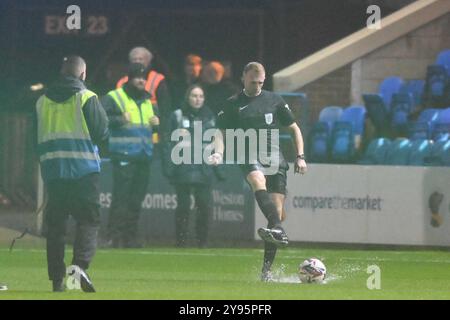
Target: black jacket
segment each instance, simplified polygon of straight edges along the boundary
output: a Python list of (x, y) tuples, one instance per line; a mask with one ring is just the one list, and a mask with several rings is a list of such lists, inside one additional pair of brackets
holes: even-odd
[[(193, 164), (194, 156), (194, 121), (201, 121), (203, 133), (207, 130), (216, 127), (216, 120), (215, 115), (208, 107), (204, 106), (197, 110), (190, 107), (186, 107), (182, 109), (175, 110), (171, 115), (169, 119), (170, 125), (170, 130), (166, 133), (164, 149), (163, 169), (165, 174), (173, 184), (211, 184), (214, 175), (220, 180), (225, 180), (220, 167), (209, 165), (203, 162), (203, 152), (205, 147), (208, 142), (202, 143), (202, 164)], [(171, 152), (178, 142), (170, 141), (171, 131), (182, 128), (187, 129), (191, 135), (191, 156), (192, 164), (185, 164), (175, 165), (171, 158)]]
[[(107, 140), (109, 136), (108, 119), (106, 114), (97, 96), (93, 96), (87, 100), (83, 108), (83, 113), (92, 141), (95, 145), (102, 146)], [(60, 103), (65, 101), (81, 90), (87, 89), (86, 88), (85, 84), (79, 79), (72, 77), (61, 77), (57, 82), (49, 87), (45, 93), (46, 97), (51, 100)]]
[(224, 107), (223, 105), (228, 98), (239, 92), (239, 88), (230, 81), (228, 80), (224, 80), (216, 84), (206, 84), (202, 83), (201, 85), (203, 86), (205, 94), (206, 102), (212, 111), (216, 114)]

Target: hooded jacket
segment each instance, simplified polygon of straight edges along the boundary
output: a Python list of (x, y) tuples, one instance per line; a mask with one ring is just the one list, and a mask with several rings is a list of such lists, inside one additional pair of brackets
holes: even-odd
[[(83, 113), (92, 141), (96, 145), (101, 145), (107, 140), (109, 135), (108, 120), (106, 113), (99, 101), (98, 97), (94, 96), (87, 100), (83, 108)], [(85, 84), (79, 79), (72, 77), (62, 77), (53, 85), (48, 88), (45, 94), (46, 97), (51, 100), (59, 103), (64, 102), (78, 92), (87, 88)]]

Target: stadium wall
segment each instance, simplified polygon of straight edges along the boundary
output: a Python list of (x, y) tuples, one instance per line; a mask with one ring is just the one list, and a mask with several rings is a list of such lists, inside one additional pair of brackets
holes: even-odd
[(352, 65), (350, 64), (332, 72), (316, 81), (313, 82), (306, 85), (299, 90), (307, 95), (310, 108), (311, 119), (315, 122), (318, 118), (320, 112), (323, 107), (332, 105), (339, 106), (347, 106), (351, 102), (350, 97), (352, 78)]
[[(310, 164), (308, 174), (303, 176), (295, 175), (290, 170), (288, 178), (288, 195), (286, 200), (287, 218), (284, 225), (291, 241), (310, 242), (366, 244), (428, 246), (450, 246), (450, 172), (448, 168), (341, 165)], [(440, 226), (432, 225), (430, 203), (434, 201), (442, 221)], [(257, 228), (265, 225), (265, 218), (255, 205), (255, 240), (259, 239), (256, 233)]]

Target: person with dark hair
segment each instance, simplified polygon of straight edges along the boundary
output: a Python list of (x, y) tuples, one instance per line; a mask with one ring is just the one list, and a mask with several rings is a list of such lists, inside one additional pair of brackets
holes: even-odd
[(111, 91), (101, 99), (110, 121), (111, 136), (109, 140), (109, 151), (113, 166), (113, 193), (109, 219), (108, 233), (113, 247), (140, 247), (137, 236), (141, 205), (146, 193), (149, 180), (151, 162), (154, 154), (152, 136), (159, 126), (159, 119), (149, 98), (149, 93), (145, 90), (146, 84), (146, 69), (144, 65), (138, 63), (134, 63), (129, 66), (128, 81), (121, 88)]
[[(301, 132), (289, 107), (279, 95), (262, 89), (265, 79), (265, 70), (262, 64), (255, 62), (249, 62), (244, 69), (242, 79), (244, 87), (240, 93), (230, 98), (224, 105), (218, 116), (218, 127), (223, 130), (230, 129), (254, 130), (259, 140), (264, 131), (267, 138), (281, 127), (287, 127), (291, 133), (297, 153), (295, 164), (295, 173), (305, 173), (307, 168), (304, 155), (304, 146)], [(242, 171), (253, 191), (259, 207), (268, 221), (267, 228), (258, 228), (258, 235), (265, 241), (264, 258), (261, 276), (261, 281), (272, 281), (271, 267), (275, 258), (278, 246), (287, 246), (288, 238), (280, 223), (285, 219), (284, 202), (286, 194), (288, 165), (279, 147), (279, 141), (273, 142), (271, 138), (266, 141), (258, 141), (259, 147), (263, 142), (266, 146), (265, 153), (252, 154), (251, 147), (246, 145), (244, 160), (240, 165)], [(224, 155), (223, 134), (217, 134), (215, 140), (215, 152), (210, 158), (212, 165), (222, 163)], [(271, 154), (276, 156), (270, 156), (270, 166), (265, 158), (266, 154)], [(235, 160), (226, 154), (227, 162)], [(242, 159), (241, 154), (236, 156)]]
[(199, 78), (201, 72), (202, 66), (202, 58), (198, 55), (192, 54), (190, 54), (186, 56), (184, 66), (185, 83), (191, 85), (197, 82)]
[(203, 141), (194, 141), (194, 128), (199, 125), (204, 133), (208, 129), (215, 128), (216, 121), (214, 113), (204, 104), (205, 100), (204, 92), (201, 86), (194, 84), (189, 87), (186, 92), (183, 106), (173, 112), (170, 118), (170, 129), (166, 141), (170, 141), (170, 136), (176, 129), (179, 136), (189, 136), (188, 145), (183, 147), (189, 148), (190, 152), (189, 163), (183, 163), (176, 165), (170, 157), (175, 142), (166, 144), (169, 150), (166, 151), (165, 172), (171, 183), (175, 186), (178, 204), (175, 213), (176, 245), (179, 247), (186, 247), (189, 216), (191, 204), (191, 196), (194, 196), (197, 214), (196, 219), (196, 235), (197, 245), (202, 248), (206, 246), (207, 242), (209, 219), (212, 213), (212, 193), (211, 186), (214, 174), (220, 180), (224, 180), (219, 167), (212, 167), (202, 162), (199, 164), (194, 163), (194, 151), (202, 154), (207, 146), (203, 144)]
[(201, 70), (202, 70), (202, 59), (199, 55), (193, 54), (188, 54), (184, 60), (183, 70), (183, 74), (180, 78), (173, 82), (172, 88), (175, 105), (177, 106), (183, 103), (185, 93), (188, 87), (199, 82)]
[(79, 278), (82, 290), (86, 292), (96, 292), (86, 272), (96, 251), (97, 237), (100, 219), (99, 202), (99, 183), (100, 161), (97, 146), (107, 139), (109, 134), (107, 117), (95, 93), (86, 88), (84, 82), (86, 78), (86, 62), (78, 56), (65, 57), (62, 65), (60, 79), (39, 98), (36, 105), (38, 150), (42, 176), (48, 195), (48, 202), (44, 212), (44, 222), (46, 230), (48, 273), (55, 292), (64, 291), (65, 287), (63, 282), (66, 272), (64, 261), (66, 222), (71, 214), (77, 223), (73, 250), (72, 269), (78, 273), (72, 276)]
[(210, 106), (211, 110), (216, 113), (221, 110), (219, 109), (223, 106), (221, 105), (226, 99), (235, 94), (239, 91), (237, 87), (232, 83), (230, 79), (225, 79), (225, 68), (221, 62), (217, 61), (211, 61), (206, 63), (203, 67), (201, 71), (200, 78), (200, 83), (203, 87), (205, 91), (206, 99), (206, 103)]

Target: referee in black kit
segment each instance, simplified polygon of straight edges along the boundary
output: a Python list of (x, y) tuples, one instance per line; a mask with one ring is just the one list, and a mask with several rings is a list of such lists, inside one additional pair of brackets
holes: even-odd
[[(224, 143), (223, 145), (224, 129), (242, 129), (247, 132), (250, 128), (256, 131), (260, 141), (260, 133), (265, 130), (270, 138), (271, 131), (287, 126), (293, 138), (297, 154), (295, 165), (295, 173), (305, 174), (307, 167), (304, 155), (304, 146), (301, 132), (289, 107), (280, 95), (262, 89), (265, 79), (265, 70), (262, 64), (255, 62), (250, 62), (244, 67), (242, 80), (245, 88), (239, 93), (228, 99), (223, 108), (218, 114), (217, 126), (222, 130), (222, 134), (216, 135), (215, 144), (215, 152), (210, 158), (211, 164), (216, 165), (223, 161)], [(268, 138), (266, 151), (270, 150), (269, 154), (276, 154), (276, 168), (268, 173), (266, 161), (262, 161), (259, 151), (256, 161), (248, 161), (251, 157), (248, 143), (246, 147), (246, 162), (240, 165), (241, 169), (252, 189), (259, 207), (268, 221), (268, 228), (258, 228), (258, 234), (265, 241), (264, 258), (261, 277), (261, 281), (272, 281), (271, 267), (276, 255), (277, 247), (288, 245), (288, 238), (280, 223), (285, 219), (284, 204), (286, 192), (288, 165), (279, 148), (279, 140), (274, 143)], [(229, 162), (229, 156), (227, 152), (225, 159)], [(274, 157), (270, 157), (273, 162)]]

